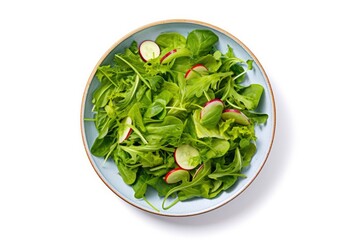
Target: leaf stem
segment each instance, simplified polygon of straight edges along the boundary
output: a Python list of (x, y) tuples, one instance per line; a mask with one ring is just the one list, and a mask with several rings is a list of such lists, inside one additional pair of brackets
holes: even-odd
[(119, 55), (115, 55), (115, 57), (119, 58), (121, 60), (126, 63), (129, 67), (133, 69), (136, 74), (137, 74), (147, 87), (151, 89), (151, 87), (146, 80), (139, 72), (135, 67), (122, 57)]
[(96, 121), (96, 119), (94, 118), (84, 118), (84, 121)]
[(245, 71), (239, 74), (233, 78), (234, 81), (238, 78), (245, 74), (246, 74), (247, 70), (245, 70)]
[(242, 110), (244, 109), (232, 103), (228, 100), (226, 100), (227, 103), (234, 108), (241, 110)]
[(129, 124), (126, 124), (126, 126), (131, 128), (140, 138), (144, 144), (148, 144), (148, 142), (138, 129), (133, 125)]
[(204, 91), (204, 94), (208, 101), (212, 100), (211, 99), (209, 95), (208, 95), (206, 91)]
[(113, 80), (112, 82), (112, 79), (105, 73), (107, 72), (105, 72), (100, 68), (98, 68), (98, 72), (99, 71), (111, 82), (114, 86), (119, 87)]
[(156, 211), (159, 212), (161, 211), (158, 209), (147, 200), (145, 196), (143, 196), (144, 201), (152, 208)]
[(187, 111), (187, 109), (179, 107), (164, 107), (167, 109), (172, 109), (182, 111)]

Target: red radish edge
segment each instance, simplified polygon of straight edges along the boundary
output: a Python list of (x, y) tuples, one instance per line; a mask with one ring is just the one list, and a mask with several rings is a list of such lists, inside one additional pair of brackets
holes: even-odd
[(199, 173), (202, 168), (203, 170), (204, 164), (201, 164), (197, 169), (194, 174), (193, 176), (193, 180), (195, 178), (198, 173)]
[[(129, 128), (129, 129), (126, 135), (123, 139), (120, 138), (121, 141), (118, 142), (121, 143), (125, 141), (127, 139), (128, 139), (132, 132), (133, 131), (132, 128)], [(130, 124), (132, 123), (132, 119), (130, 117), (126, 117), (130, 119), (131, 123)]]
[(124, 140), (128, 139), (132, 132), (133, 131), (131, 127), (130, 130), (129, 130), (127, 135), (126, 136)]
[[(145, 62), (149, 61), (151, 59), (147, 59), (143, 56), (142, 52), (141, 47), (144, 43), (150, 42), (154, 44), (156, 46), (157, 46), (159, 53), (160, 54), (160, 48), (157, 43), (151, 40), (146, 40), (144, 41), (140, 44), (138, 48), (139, 54), (142, 60)], [(159, 55), (157, 56), (156, 57), (160, 56)]]
[[(221, 103), (224, 107), (224, 104), (222, 100), (220, 99), (214, 98), (216, 99), (209, 100), (211, 101), (206, 102), (203, 108), (204, 108), (210, 104), (214, 102), (221, 102)], [(202, 118), (203, 112), (202, 110), (200, 113), (200, 118)]]
[(167, 173), (164, 178), (165, 182), (170, 184), (172, 183), (176, 183), (174, 182), (168, 182), (168, 179), (170, 175), (176, 172), (181, 170), (182, 171), (187, 171), (187, 170), (180, 168), (182, 167), (178, 167), (174, 169), (173, 169), (168, 172)]
[(184, 77), (187, 78), (188, 76), (191, 72), (192, 71), (196, 68), (199, 67), (203, 67), (207, 70), (208, 70), (205, 65), (198, 63), (200, 64), (197, 64), (192, 67), (186, 72)]
[[(214, 102), (220, 102), (224, 105), (223, 101), (220, 99), (214, 98), (216, 99), (213, 99), (205, 103), (204, 107), (205, 107)], [(231, 110), (230, 108), (229, 110)]]
[(222, 112), (226, 113), (224, 112), (230, 112), (241, 113), (239, 110), (235, 109), (226, 109)]
[(239, 110), (235, 109), (226, 109), (222, 112), (225, 113), (232, 113), (230, 112), (235, 113), (237, 113), (245, 117), (247, 122), (250, 123), (249, 118), (243, 113)]
[(176, 156), (176, 153), (179, 147), (175, 149), (174, 154), (174, 159), (177, 165), (178, 166), (180, 166), (178, 167), (184, 170), (191, 170), (195, 168), (197, 166), (195, 166), (191, 168), (183, 168), (185, 167), (181, 165), (183, 164), (179, 164), (179, 162)]
[(174, 49), (172, 50), (167, 53), (161, 58), (160, 63), (161, 63), (170, 55), (178, 51), (176, 50), (178, 49)]

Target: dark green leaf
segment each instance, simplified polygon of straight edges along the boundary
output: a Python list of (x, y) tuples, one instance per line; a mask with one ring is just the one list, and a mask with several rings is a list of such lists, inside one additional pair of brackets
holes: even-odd
[(123, 179), (126, 184), (130, 185), (134, 183), (136, 179), (136, 173), (138, 168), (130, 168), (128, 167), (120, 161), (117, 165), (119, 172), (119, 173)]
[(98, 157), (103, 157), (109, 152), (110, 148), (114, 141), (111, 137), (107, 137), (103, 138), (96, 138), (90, 150), (92, 154)]
[(219, 40), (217, 35), (212, 32), (212, 31), (204, 29), (199, 29), (201, 30), (195, 30), (189, 33), (188, 38), (187, 36), (186, 47), (188, 48), (192, 51), (195, 56), (202, 56), (207, 54), (212, 50), (214, 46), (218, 41)]
[(145, 171), (140, 171), (138, 176), (133, 186), (132, 186), (135, 192), (134, 196), (139, 199), (144, 197), (147, 190), (147, 181), (151, 179), (151, 175), (150, 177)]

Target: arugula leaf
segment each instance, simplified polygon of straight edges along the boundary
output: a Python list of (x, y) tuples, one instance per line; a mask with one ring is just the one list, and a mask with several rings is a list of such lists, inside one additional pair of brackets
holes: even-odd
[(129, 116), (132, 120), (134, 122), (134, 126), (139, 128), (141, 131), (145, 132), (146, 130), (143, 119), (140, 109), (141, 103), (138, 102), (134, 104), (129, 111)]
[(184, 126), (183, 122), (179, 119), (173, 116), (166, 116), (162, 122), (158, 123), (152, 123), (147, 125), (146, 128), (147, 132), (146, 133), (146, 137), (148, 140), (150, 144), (161, 144), (159, 145), (166, 144), (176, 146), (179, 141), (180, 138), (183, 131)]
[(236, 148), (234, 157), (233, 161), (229, 164), (226, 164), (225, 160), (223, 157), (220, 161), (216, 163), (216, 167), (215, 171), (208, 175), (209, 178), (217, 180), (218, 179), (225, 176), (230, 176), (245, 177), (245, 175), (240, 173), (242, 166), (242, 160), (239, 148)]
[(208, 91), (209, 88), (215, 89), (218, 83), (223, 79), (227, 77), (232, 75), (232, 72), (224, 72), (219, 73), (215, 73), (210, 75), (202, 76), (188, 80), (188, 82), (186, 86), (185, 95), (185, 99), (189, 100), (193, 97), (195, 96), (199, 98), (204, 92)]

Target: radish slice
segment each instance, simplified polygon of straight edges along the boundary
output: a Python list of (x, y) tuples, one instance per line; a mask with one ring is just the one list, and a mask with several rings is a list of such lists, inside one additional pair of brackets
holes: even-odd
[(181, 48), (179, 49), (174, 49), (168, 52), (160, 59), (160, 63), (165, 64), (169, 63), (176, 58), (188, 56), (191, 56), (192, 54), (192, 52), (186, 48)]
[(199, 76), (201, 76), (201, 73), (207, 72), (209, 70), (202, 64), (196, 64), (185, 73), (185, 79), (189, 79)]
[(196, 177), (199, 173), (204, 167), (204, 164), (201, 164), (196, 170), (192, 178), (192, 179), (196, 178)]
[(118, 132), (119, 136), (118, 143), (121, 143), (127, 139), (130, 135), (132, 131), (132, 129), (126, 125), (131, 125), (132, 123), (132, 119), (129, 117), (125, 117), (127, 118), (123, 119), (121, 123), (122, 123), (123, 128), (118, 130), (120, 131)]
[(181, 168), (176, 168), (170, 171), (165, 175), (165, 179), (166, 183), (170, 184), (180, 182), (178, 181), (186, 180), (184, 179), (189, 180), (190, 176), (188, 171)]
[(222, 116), (221, 114), (222, 119), (226, 120), (231, 119), (235, 119), (235, 122), (239, 124), (245, 125), (249, 125), (250, 123), (250, 121), (248, 117), (244, 114), (238, 110), (236, 109), (227, 109), (223, 111)]
[(195, 168), (199, 163), (199, 160), (195, 159), (200, 157), (200, 155), (197, 149), (189, 145), (181, 145), (175, 150), (174, 155), (175, 160), (179, 167), (186, 170), (190, 170)]
[(201, 111), (200, 116), (200, 123), (204, 126), (210, 128), (215, 127), (218, 123), (221, 118), (224, 106), (223, 102), (219, 99), (214, 99), (207, 102)]
[(139, 49), (140, 56), (142, 59), (142, 60), (146, 62), (150, 60), (151, 59), (159, 57), (161, 52), (160, 49), (160, 47), (153, 41), (149, 40), (145, 40), (140, 44)]
[(174, 49), (168, 52), (161, 58), (160, 63), (166, 63), (170, 62), (173, 58), (174, 57), (170, 57), (177, 52), (177, 49)]

